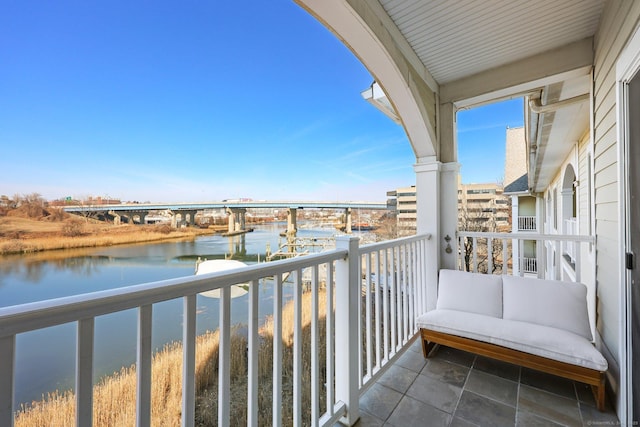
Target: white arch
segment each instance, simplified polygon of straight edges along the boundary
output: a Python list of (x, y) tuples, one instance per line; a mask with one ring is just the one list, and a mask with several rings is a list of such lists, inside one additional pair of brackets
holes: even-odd
[[(338, 0), (294, 0), (334, 33), (360, 60), (367, 68), (385, 91), (400, 118), (417, 159), (437, 155), (436, 133), (433, 125), (429, 121), (429, 108), (425, 104), (425, 91), (437, 92), (437, 85), (425, 69), (415, 71), (410, 62), (393, 41), (393, 36), (386, 30), (385, 25), (366, 2)], [(374, 22), (388, 40), (381, 40), (365, 20)], [(365, 18), (357, 13), (349, 2), (367, 12)], [(435, 118), (436, 102), (435, 95), (431, 115)], [(394, 56), (402, 55), (403, 60), (400, 64), (394, 60)], [(394, 52), (390, 52), (386, 46), (393, 46)]]

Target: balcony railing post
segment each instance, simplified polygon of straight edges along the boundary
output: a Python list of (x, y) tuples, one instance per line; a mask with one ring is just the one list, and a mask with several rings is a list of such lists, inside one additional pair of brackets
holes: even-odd
[(355, 424), (359, 418), (359, 375), (358, 368), (359, 364), (358, 333), (359, 315), (360, 275), (358, 271), (358, 237), (341, 236), (336, 238), (336, 249), (347, 249), (348, 253), (347, 258), (336, 262), (336, 306), (335, 310), (336, 332), (336, 400), (344, 402), (347, 408), (347, 414), (341, 419), (342, 423), (351, 426)]
[(3, 363), (0, 363), (0, 425), (12, 427), (14, 425), (13, 404), (13, 394), (15, 375), (14, 377), (15, 361), (15, 335), (12, 335), (0, 338), (0, 359)]

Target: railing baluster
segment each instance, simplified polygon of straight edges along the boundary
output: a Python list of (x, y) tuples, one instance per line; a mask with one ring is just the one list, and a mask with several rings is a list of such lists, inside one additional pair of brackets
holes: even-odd
[(380, 260), (380, 252), (379, 250), (375, 252), (375, 274), (376, 278), (375, 287), (375, 336), (376, 344), (375, 348), (376, 354), (376, 365), (379, 369), (381, 365), (381, 353), (382, 349), (381, 332), (381, 318), (382, 310), (380, 297), (381, 289)]
[(397, 258), (396, 256), (397, 248), (394, 247), (390, 252), (392, 258), (390, 265), (392, 270), (390, 274), (392, 277), (391, 283), (390, 302), (391, 337), (390, 350), (390, 354), (395, 353), (397, 340), (397, 300), (396, 296), (397, 282)]
[(473, 254), (473, 270), (474, 272), (478, 272), (477, 252), (478, 251), (477, 242), (477, 238), (475, 237), (472, 238)]
[(226, 286), (220, 289), (219, 338), (220, 336), (219, 345), (218, 384), (218, 426), (228, 426), (230, 423), (230, 331), (230, 295), (231, 291), (230, 287)]
[(282, 334), (282, 274), (277, 274), (275, 279), (273, 318), (274, 327), (273, 332), (273, 380), (272, 425), (282, 425), (282, 415), (281, 411), (282, 403), (282, 355), (283, 351)]
[(383, 295), (383, 310), (382, 314), (383, 318), (384, 347), (384, 359), (386, 362), (389, 358), (390, 321), (389, 316), (390, 311), (389, 302), (389, 270), (388, 265), (389, 261), (388, 256), (389, 249), (384, 249), (383, 256)]
[(181, 423), (182, 427), (193, 427), (195, 424), (195, 361), (196, 347), (195, 343), (196, 335), (196, 305), (197, 297), (195, 294), (183, 297), (183, 332), (182, 336), (183, 346), (182, 410)]
[(503, 251), (502, 274), (506, 276), (508, 268), (508, 240), (505, 238), (502, 239)]
[(366, 375), (371, 376), (372, 374), (372, 355), (373, 351), (371, 329), (372, 304), (371, 297), (371, 253), (367, 253), (365, 256), (365, 265), (366, 271), (365, 275), (366, 279), (365, 284), (366, 293), (365, 297), (366, 301), (365, 314), (366, 320), (363, 326), (366, 337)]
[(93, 405), (93, 354), (94, 332), (94, 318), (82, 319), (77, 322), (77, 338), (76, 361), (76, 385), (75, 389), (76, 397), (76, 425), (80, 427), (89, 427), (92, 425)]
[(14, 425), (13, 396), (14, 383), (15, 379), (14, 375), (15, 361), (15, 335), (12, 335), (0, 338), (0, 359), (3, 363), (0, 363), (0, 425), (12, 427)]
[(301, 284), (302, 273), (301, 269), (294, 272), (294, 327), (293, 350), (293, 425), (301, 425), (301, 399), (302, 389), (301, 385), (302, 369), (302, 322), (301, 315), (302, 293), (302, 282)]
[(152, 305), (145, 305), (138, 308), (138, 335), (136, 371), (137, 381), (136, 410), (136, 426), (149, 426), (151, 423), (151, 382), (152, 360)]
[(490, 274), (494, 273), (493, 272), (493, 239), (488, 237), (487, 242), (487, 251), (488, 255), (487, 264), (487, 272)]
[(407, 245), (401, 245), (399, 249), (401, 254), (400, 258), (401, 278), (401, 293), (402, 315), (402, 335), (399, 344), (404, 344), (407, 338), (408, 334), (408, 297), (407, 292), (408, 288), (407, 279)]
[(258, 358), (259, 342), (258, 338), (259, 318), (259, 280), (256, 279), (250, 282), (249, 293), (249, 308), (248, 331), (248, 384), (247, 391), (248, 395), (247, 400), (248, 404), (247, 409), (247, 425), (253, 427), (258, 427)]
[(416, 305), (417, 301), (416, 294), (417, 296), (416, 275), (416, 268), (415, 256), (417, 248), (417, 244), (413, 242), (410, 247), (410, 255), (411, 253), (410, 261), (409, 278), (410, 288), (410, 293), (409, 295), (411, 300), (409, 317), (410, 321), (410, 330), (412, 335), (415, 328), (415, 314), (417, 311), (417, 307)]
[[(319, 415), (319, 387), (318, 382), (319, 377), (318, 356), (319, 356), (317, 351), (311, 351), (311, 425), (315, 427), (318, 425)], [(318, 338), (318, 322), (319, 318), (318, 293), (318, 265), (312, 266), (311, 299), (311, 349), (315, 348), (319, 341)]]
[(334, 294), (333, 263), (327, 263), (326, 291), (326, 345), (327, 373), (326, 377), (327, 411), (330, 415), (334, 415), (335, 393), (335, 385), (334, 381), (335, 373), (335, 360), (334, 355), (335, 333), (334, 306), (333, 302), (334, 298)]

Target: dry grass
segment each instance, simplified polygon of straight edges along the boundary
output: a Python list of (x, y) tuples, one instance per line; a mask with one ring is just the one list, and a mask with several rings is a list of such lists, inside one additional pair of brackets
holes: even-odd
[[(181, 413), (182, 375), (182, 343), (172, 343), (154, 355), (152, 370), (152, 426), (179, 426)], [(103, 379), (94, 386), (94, 426), (135, 426), (135, 398), (136, 382), (135, 367), (133, 365)], [(196, 424), (200, 426), (217, 426), (218, 331), (197, 337), (196, 386)], [(43, 397), (42, 401), (23, 406), (16, 414), (15, 427), (30, 427), (50, 425), (61, 426), (73, 426), (75, 422), (75, 398), (73, 393), (56, 391)], [(231, 425), (246, 425), (247, 379), (247, 340), (241, 333), (233, 332), (231, 343)], [(272, 385), (273, 323), (268, 319), (260, 329), (259, 368), (259, 425), (272, 424)], [(283, 384), (282, 425), (291, 425), (293, 394), (293, 304), (289, 303), (283, 309)], [(310, 418), (310, 356), (311, 352), (310, 331), (311, 320), (310, 305), (310, 294), (304, 294), (303, 299), (303, 347), (302, 374), (303, 424), (308, 425)], [(321, 318), (318, 325), (320, 337), (316, 350), (319, 354), (320, 385), (324, 383), (325, 362), (324, 329), (325, 294), (321, 291), (319, 297)], [(325, 396), (321, 395), (321, 412), (325, 404)]]
[(174, 239), (192, 239), (199, 235), (212, 234), (213, 230), (195, 228), (177, 229), (172, 229), (159, 225), (115, 225), (92, 221), (83, 221), (73, 218), (62, 221), (52, 221), (36, 220), (18, 217), (0, 217), (0, 255), (37, 252), (49, 250), (108, 246), (133, 243), (143, 243)]

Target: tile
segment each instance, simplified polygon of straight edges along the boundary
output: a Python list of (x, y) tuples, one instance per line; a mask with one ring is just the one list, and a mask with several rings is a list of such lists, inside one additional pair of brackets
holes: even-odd
[(425, 375), (419, 375), (408, 390), (406, 394), (415, 399), (448, 413), (453, 413), (457, 405), (462, 392), (462, 388), (443, 382), (433, 377)]
[(530, 427), (534, 426), (555, 427), (562, 427), (563, 425), (554, 422), (540, 417), (534, 414), (524, 411), (518, 411), (516, 415), (516, 427)]
[(595, 426), (602, 425), (609, 426), (614, 425), (612, 426), (621, 425), (616, 414), (608, 404), (604, 412), (599, 411), (595, 406), (585, 405), (580, 405), (580, 410), (584, 427), (585, 426)]
[(577, 399), (574, 383), (573, 381), (557, 376), (550, 374), (541, 372), (526, 368), (522, 368), (521, 375), (521, 383), (572, 399)]
[(465, 390), (462, 395), (454, 416), (465, 420), (480, 426), (494, 427), (505, 426), (513, 427), (515, 424), (516, 409), (514, 408)]
[(577, 400), (565, 398), (536, 388), (521, 384), (518, 399), (518, 410), (534, 414), (542, 418), (558, 423), (569, 426), (581, 426), (582, 422)]
[(478, 425), (466, 420), (462, 419), (463, 418), (454, 417), (450, 425), (450, 427), (478, 427)]
[(414, 381), (419, 374), (396, 364), (394, 364), (382, 375), (378, 381), (378, 383), (386, 386), (401, 393), (405, 393), (409, 387)]
[[(359, 419), (353, 427), (380, 427), (384, 426), (384, 421), (379, 419), (365, 411), (361, 410)], [(336, 426), (342, 426), (339, 422)]]
[(428, 360), (423, 357), (422, 353), (419, 353), (411, 351), (406, 351), (395, 363), (395, 364), (411, 370), (417, 373), (421, 372)]
[(466, 380), (470, 368), (468, 368), (455, 364), (437, 359), (429, 359), (429, 361), (421, 372), (421, 374), (430, 376), (458, 387), (462, 387)]
[(465, 385), (465, 389), (513, 407), (517, 405), (518, 383), (493, 375), (473, 369), (472, 369)]
[(421, 338), (417, 338), (410, 346), (409, 348), (411, 351), (420, 353), (422, 355), (423, 352), (422, 347), (422, 342)]
[(421, 425), (433, 427), (447, 427), (452, 419), (450, 415), (431, 406), (409, 397), (405, 396), (400, 402), (387, 421), (389, 425), (401, 427)]
[(471, 367), (476, 357), (475, 354), (445, 346), (440, 346), (436, 354), (435, 358), (457, 364), (467, 367)]
[(386, 420), (393, 411), (403, 396), (402, 394), (392, 389), (377, 383), (364, 393), (359, 402), (362, 409), (375, 417), (382, 420)]
[(594, 407), (597, 405), (591, 386), (587, 384), (581, 383), (576, 382), (575, 385), (578, 398), (581, 404), (586, 404)]
[(520, 366), (505, 362), (481, 356), (478, 356), (475, 361), (473, 368), (481, 371), (507, 379), (513, 381), (520, 381)]

